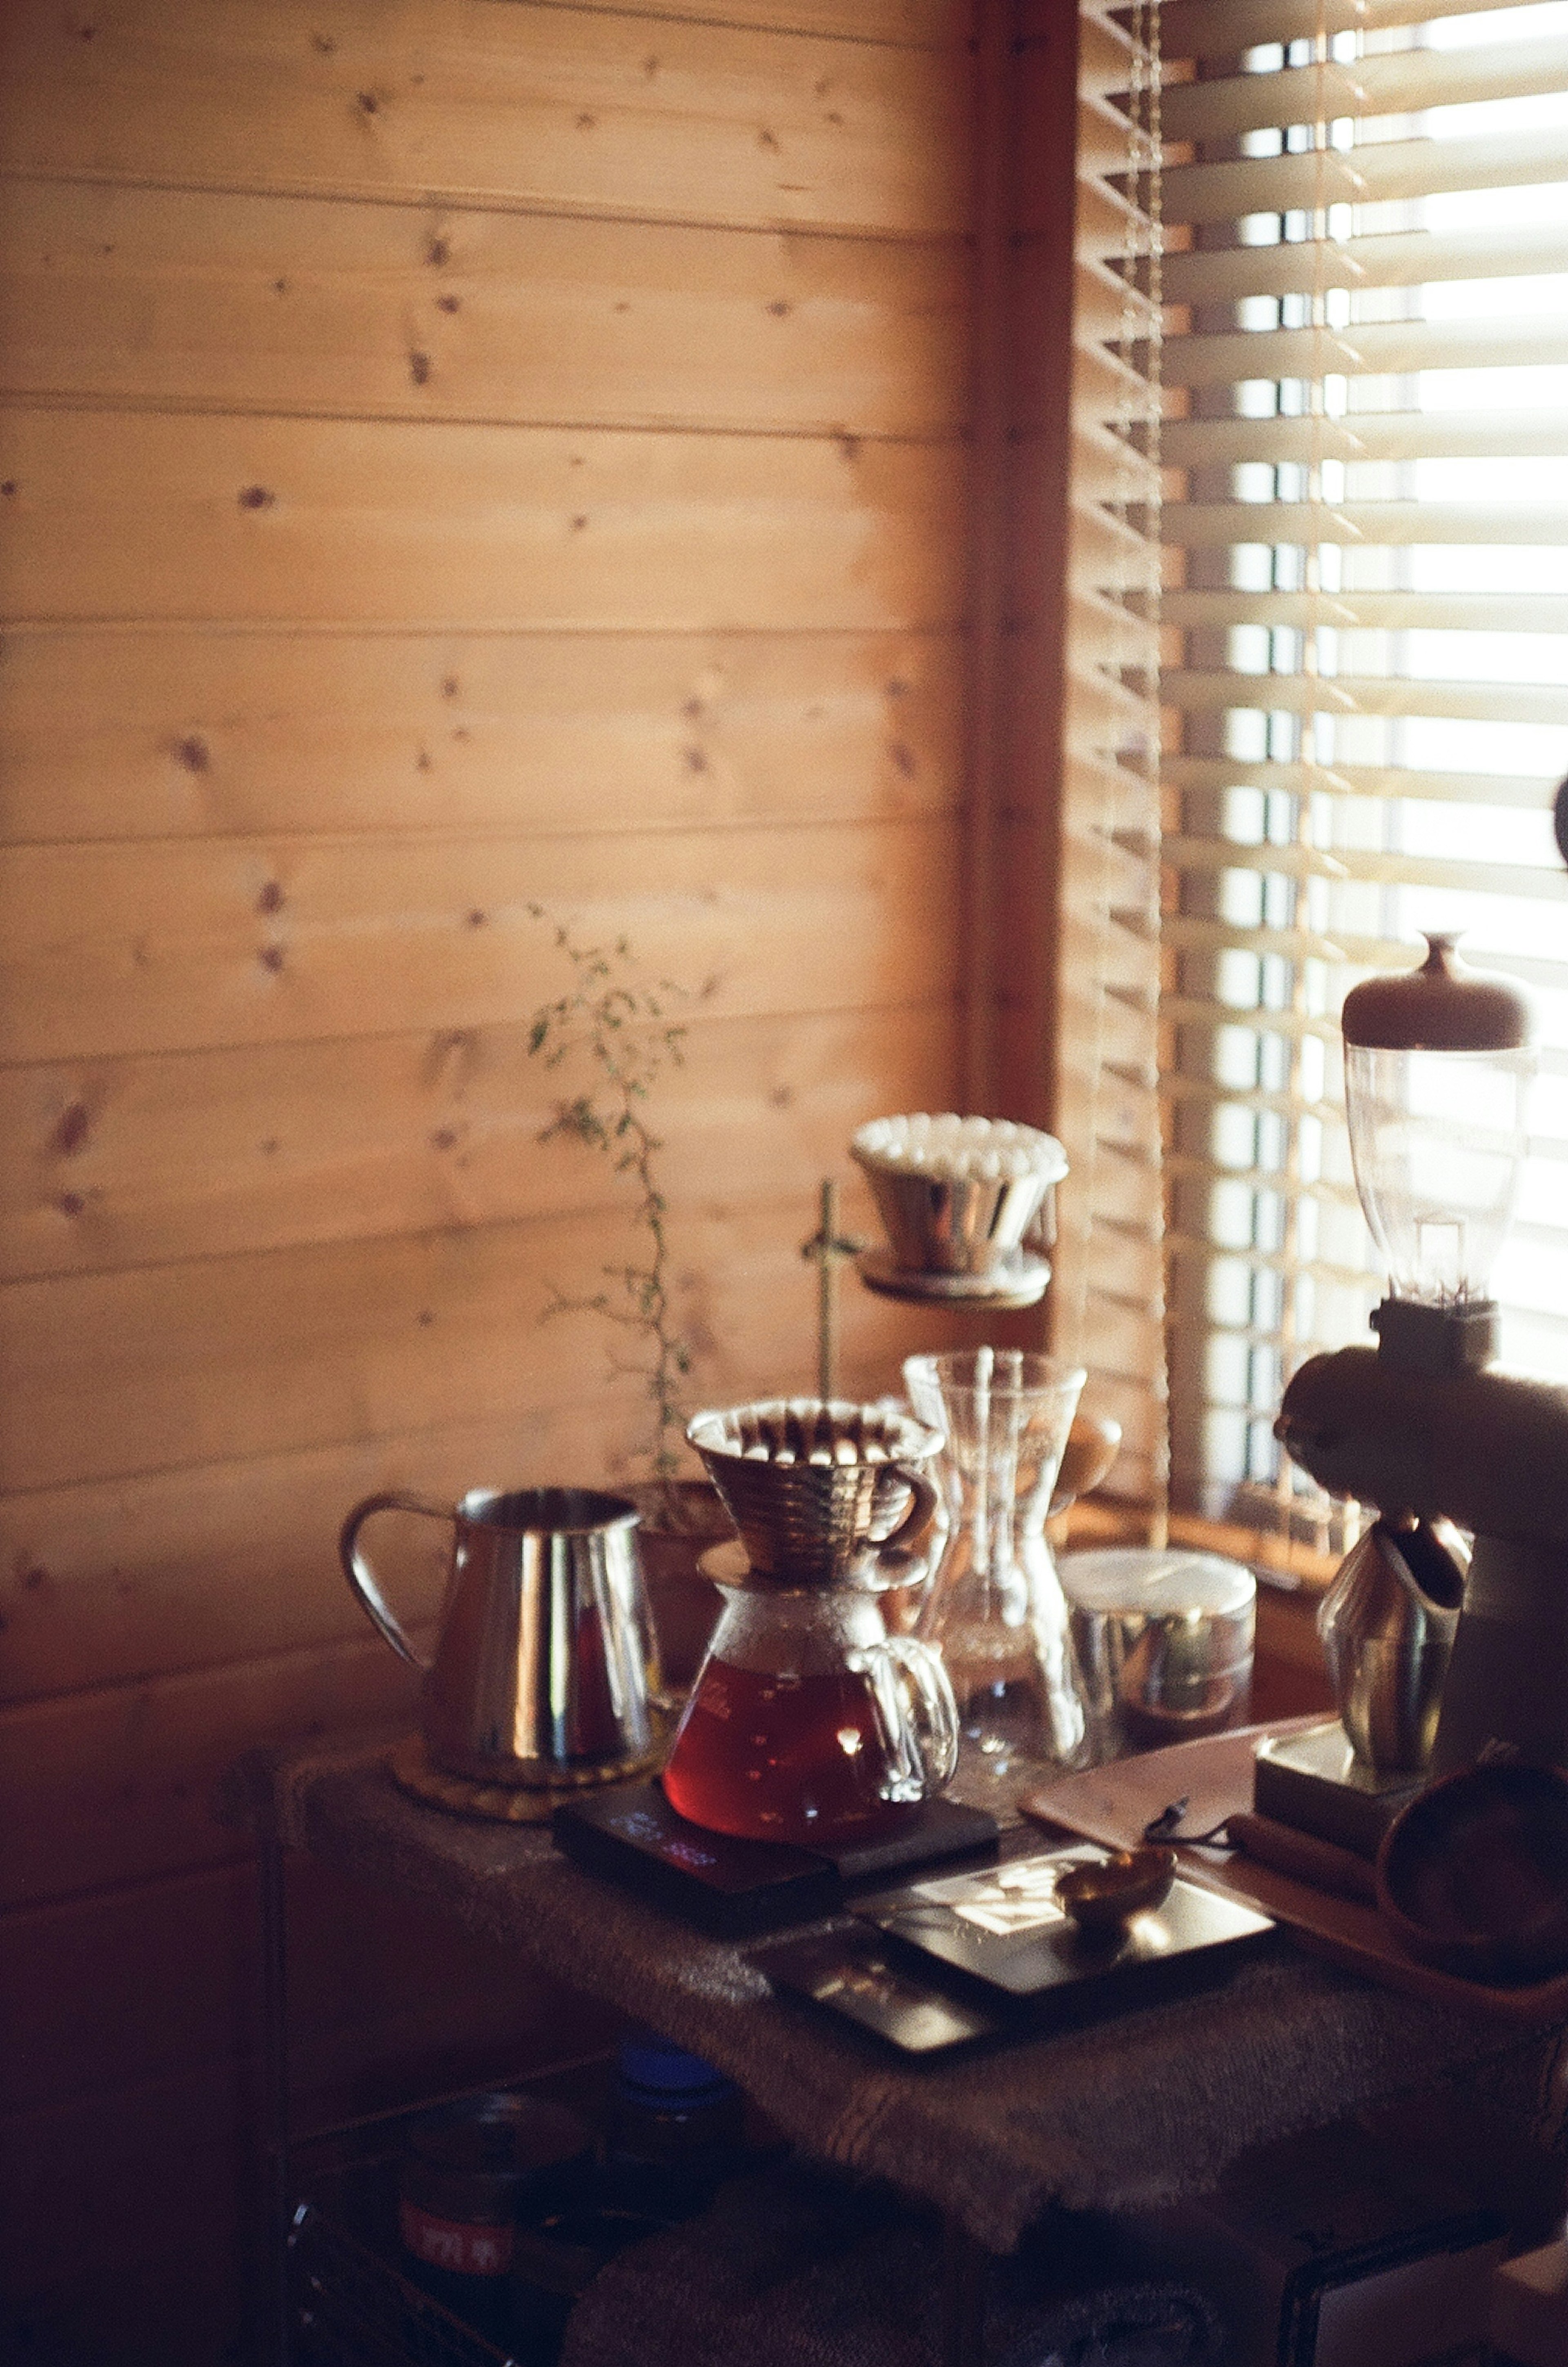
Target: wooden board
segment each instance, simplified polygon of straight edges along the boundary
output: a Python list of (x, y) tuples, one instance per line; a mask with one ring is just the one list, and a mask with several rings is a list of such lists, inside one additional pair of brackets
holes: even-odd
[(9, 1709), (0, 1715), (0, 1782), (11, 1805), (6, 1846), (0, 1863), (0, 1906), (39, 1904), (107, 1885), (128, 1884), (248, 1857), (248, 1838), (216, 1822), (213, 1801), (225, 1769), (246, 1749), (266, 1741), (417, 1715), (417, 1679), (368, 1631), (364, 1638), (324, 1651), (301, 1652), (141, 1685), (131, 1684)]
[[(15, 1279), (406, 1231), (456, 1221), (482, 1224), (628, 1203), (625, 1185), (571, 1145), (537, 1143), (562, 1101), (588, 1082), (580, 1063), (551, 1072), (530, 1056), (525, 1025), (472, 1028), (438, 1049), (426, 1033), (28, 1066), (0, 1070), (0, 1277)], [(664, 1186), (675, 1203), (795, 1199), (806, 1207), (822, 1175), (842, 1169), (852, 1129), (885, 1108), (926, 1108), (947, 1098), (953, 1070), (955, 1013), (946, 1002), (879, 1011), (716, 1020), (694, 1014), (682, 1067), (666, 1070), (651, 1116), (665, 1146), (659, 1163)], [(863, 1236), (877, 1230), (865, 1194), (850, 1183), (844, 1218)]]
[(433, 1059), (447, 1058), (451, 1032), (513, 1022), (560, 991), (560, 961), (535, 902), (570, 923), (579, 944), (630, 939), (649, 979), (673, 978), (699, 1010), (723, 1016), (935, 1002), (953, 991), (954, 964), (945, 888), (958, 866), (955, 824), (941, 820), (837, 830), (577, 838), (216, 841), (19, 849), (0, 861), (0, 1052), (16, 1060), (75, 1060), (106, 1055), (428, 1030)]
[(964, 418), (964, 252), (956, 241), (915, 243), (486, 212), (25, 180), (0, 183), (0, 388), (8, 395), (359, 416), (929, 436), (956, 433)]
[(261, 621), (637, 629), (942, 628), (962, 615), (962, 457), (955, 447), (795, 437), (626, 434), (455, 425), (31, 411), (0, 412), (0, 611), (10, 619)]
[(0, 643), (0, 838), (25, 841), (408, 831), (564, 833), (783, 822), (851, 822), (955, 810), (959, 798), (962, 651), (956, 639), (893, 632), (756, 634), (265, 633), (86, 629), (14, 634)]
[[(0, 1365), (11, 1421), (0, 1514), (1, 2013), (13, 2046), (0, 2078), (0, 2285), (113, 2288), (81, 2356), (106, 2354), (145, 2295), (232, 2257), (248, 2223), (254, 1981), (245, 1840), (212, 1820), (214, 1781), (250, 1743), (413, 1709), (412, 1678), (367, 1628), (334, 1565), (336, 1523), (363, 1492), (614, 1476), (647, 1435), (636, 1379), (610, 1376), (604, 1328), (536, 1322), (548, 1284), (592, 1289), (617, 1243), (602, 1184), (532, 1144), (545, 1104), (522, 1047), (528, 1011), (561, 980), (524, 906), (540, 900), (694, 988), (694, 1063), (666, 1097), (680, 1302), (701, 1350), (694, 1386), (736, 1397), (809, 1376), (816, 1298), (796, 1249), (852, 1125), (884, 1103), (952, 1100), (964, 625), (969, 0), (20, 0), (0, 17), (0, 833), (20, 843), (1, 889), (0, 1044)], [(398, 2053), (439, 2066), (491, 2006), (536, 2012), (510, 1976), (358, 1907), (294, 1963), (309, 2079), (353, 2109)], [(874, 1301), (845, 1288), (843, 1386), (873, 1395), (934, 1320)], [(442, 1586), (440, 1541), (386, 1551), (399, 1603), (418, 1628)], [(220, 2275), (160, 2358), (226, 2337)], [(63, 2357), (90, 2318), (39, 2317)]]
[[(604, 1322), (589, 1315), (562, 1316), (541, 1333), (540, 1318), (557, 1285), (570, 1295), (593, 1292), (622, 1245), (596, 1212), (584, 1217), (435, 1232), (7, 1285), (0, 1298), (0, 1360), (9, 1383), (0, 1412), (0, 1447), (6, 1486), (26, 1490), (139, 1474), (405, 1432), (466, 1416), (482, 1421), (555, 1399), (583, 1404), (603, 1391), (606, 1357)], [(713, 1403), (773, 1393), (814, 1369), (815, 1297), (796, 1246), (806, 1232), (799, 1204), (757, 1204), (673, 1213), (675, 1318), (695, 1336), (702, 1388)], [(874, 1342), (890, 1385), (897, 1356), (919, 1344), (919, 1316), (886, 1308), (859, 1292), (844, 1300), (846, 1373), (855, 1372)]]
[[(937, 48), (963, 43), (973, 30), (974, 0), (713, 0), (713, 6), (697, 6), (694, 0), (637, 0), (637, 13), (652, 18), (673, 17), (687, 21), (818, 34), (839, 39)], [(609, 14), (625, 14), (627, 0), (572, 0), (576, 6)]]
[[(1241, 1854), (1187, 1847), (1179, 1851), (1183, 1873), (1202, 1886), (1275, 1918), (1311, 1950), (1401, 1992), (1466, 2012), (1491, 2015), (1526, 2027), (1561, 2022), (1568, 2015), (1568, 1972), (1543, 1982), (1500, 1988), (1449, 1975), (1407, 1958), (1386, 1931), (1375, 1908), (1329, 1894)], [(1316, 1721), (1304, 1717), (1270, 1729), (1256, 1727), (1176, 1746), (1051, 1782), (1020, 1803), (1029, 1816), (1119, 1849), (1137, 1845), (1148, 1821), (1182, 1795), (1189, 1800), (1187, 1820), (1195, 1830), (1209, 1830), (1227, 1815), (1252, 1806), (1252, 1758), (1263, 1733), (1299, 1730)]]
[[(6, 1630), (5, 1699), (14, 1703), (129, 1683), (365, 1639), (369, 1633), (337, 1567), (335, 1535), (349, 1507), (367, 1495), (398, 1488), (451, 1503), (471, 1485), (524, 1486), (615, 1480), (647, 1436), (642, 1407), (607, 1388), (589, 1401), (524, 1404), (479, 1420), (466, 1411), (420, 1431), (208, 1463), (204, 1467), (9, 1495), (0, 1504), (0, 1610)], [(378, 1541), (391, 1596), (405, 1625), (419, 1629), (438, 1614), (446, 1568), (441, 1533), (412, 1523)]]
[(767, 224), (787, 222), (927, 235), (963, 227), (968, 55), (699, 23), (485, 0), (407, 0), (394, 13), (370, 0), (218, 0), (175, 9), (164, 0), (33, 0), (6, 13), (1, 53), (0, 147), (12, 171), (211, 187), (528, 205), (602, 214)]

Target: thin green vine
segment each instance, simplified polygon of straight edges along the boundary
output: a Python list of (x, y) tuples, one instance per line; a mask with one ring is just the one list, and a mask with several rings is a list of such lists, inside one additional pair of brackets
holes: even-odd
[[(646, 1122), (645, 1106), (666, 1065), (682, 1065), (685, 1030), (668, 1017), (667, 1005), (683, 991), (667, 980), (646, 985), (627, 939), (619, 937), (611, 947), (580, 946), (563, 924), (556, 923), (555, 943), (572, 970), (571, 990), (536, 1010), (530, 1025), (527, 1051), (553, 1070), (574, 1054), (587, 1054), (597, 1074), (590, 1091), (558, 1104), (554, 1118), (536, 1138), (542, 1144), (570, 1138), (605, 1159), (615, 1175), (630, 1177), (637, 1195), (635, 1219), (648, 1239), (647, 1259), (601, 1269), (612, 1287), (586, 1296), (569, 1296), (553, 1285), (544, 1317), (591, 1312), (646, 1341), (650, 1361), (611, 1368), (640, 1376), (654, 1411), (653, 1475), (665, 1481), (678, 1472), (684, 1422), (681, 1385), (691, 1370), (691, 1349), (671, 1317), (666, 1199), (658, 1181), (656, 1160), (664, 1144)], [(533, 918), (548, 921), (545, 908), (530, 903)]]

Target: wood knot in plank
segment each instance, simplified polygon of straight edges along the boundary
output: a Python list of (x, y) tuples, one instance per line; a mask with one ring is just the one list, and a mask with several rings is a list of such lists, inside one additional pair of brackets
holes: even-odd
[(51, 1148), (57, 1155), (66, 1158), (79, 1154), (87, 1144), (92, 1121), (86, 1106), (79, 1101), (73, 1101), (62, 1112), (51, 1135)]

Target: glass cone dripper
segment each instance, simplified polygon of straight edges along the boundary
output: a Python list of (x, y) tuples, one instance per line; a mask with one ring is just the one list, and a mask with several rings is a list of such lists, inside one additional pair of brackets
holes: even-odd
[(947, 1445), (937, 1468), (948, 1508), (948, 1534), (919, 1620), (918, 1635), (941, 1649), (958, 1704), (966, 1774), (982, 1771), (998, 1784), (1014, 1779), (1021, 1762), (1070, 1766), (1084, 1756), (1087, 1732), (1085, 1698), (1070, 1637), (1067, 1608), (1044, 1533), (1044, 1523), (1085, 1374), (1043, 1355), (986, 1347), (971, 1353), (913, 1356), (904, 1365), (906, 1386), (919, 1419), (946, 1433)]

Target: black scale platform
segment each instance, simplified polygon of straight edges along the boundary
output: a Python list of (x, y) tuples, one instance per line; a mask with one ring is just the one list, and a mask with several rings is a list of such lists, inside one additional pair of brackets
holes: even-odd
[(619, 1786), (563, 1803), (553, 1815), (556, 1845), (577, 1863), (719, 1938), (750, 1937), (830, 1916), (845, 1908), (853, 1895), (918, 1868), (996, 1849), (998, 1828), (990, 1813), (941, 1798), (922, 1803), (916, 1816), (889, 1834), (820, 1852), (715, 1833), (679, 1816), (656, 1780)]

